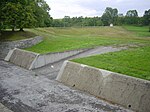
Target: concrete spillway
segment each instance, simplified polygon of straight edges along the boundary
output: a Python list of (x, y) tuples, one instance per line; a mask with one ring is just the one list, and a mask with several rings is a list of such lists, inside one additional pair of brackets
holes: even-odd
[(5, 61), (8, 61), (14, 64), (27, 69), (32, 69), (34, 64), (36, 60), (39, 55), (39, 54), (28, 51), (23, 50), (16, 48), (14, 49), (9, 51), (8, 55), (6, 56)]
[(127, 108), (140, 112), (150, 112), (150, 105), (149, 107), (150, 101), (150, 81), (148, 81), (132, 77), (116, 73), (101, 69), (99, 69), (85, 65), (80, 64), (68, 61), (65, 61), (58, 75), (56, 80), (65, 84), (76, 88), (87, 92), (96, 96), (112, 102), (115, 103), (119, 104)]
[(14, 49), (9, 51), (8, 55), (6, 56), (5, 61), (8, 61), (14, 64), (19, 66), (30, 70), (33, 69), (41, 67), (46, 65), (52, 63), (56, 62), (69, 57), (72, 56), (73, 56), (86, 51), (90, 49), (84, 49), (74, 50), (62, 52), (57, 52), (44, 54), (40, 54), (29, 51), (24, 50), (16, 48)]

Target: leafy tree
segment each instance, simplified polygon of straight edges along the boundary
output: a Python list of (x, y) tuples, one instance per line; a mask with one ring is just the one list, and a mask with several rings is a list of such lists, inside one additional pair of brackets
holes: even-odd
[(1, 26), (6, 26), (12, 29), (13, 32), (15, 28), (20, 28), (20, 31), (23, 31), (24, 26), (25, 27), (44, 26), (51, 26), (52, 19), (49, 14), (49, 11), (50, 9), (47, 3), (43, 0), (2, 0), (0, 7), (1, 8), (0, 15), (1, 18), (0, 19), (1, 21), (0, 22)]
[(143, 17), (144, 23), (143, 21), (144, 25), (149, 25), (149, 33), (150, 31), (150, 9), (148, 10), (146, 10)]
[(17, 19), (19, 19), (19, 17), (20, 17), (18, 13), (21, 9), (21, 6), (18, 2), (17, 4), (15, 3), (7, 2), (3, 8), (2, 9), (2, 18), (5, 20), (4, 23), (5, 24), (9, 25), (12, 29), (13, 32), (14, 30), (17, 25)]
[(49, 13), (50, 9), (49, 5), (43, 0), (36, 0), (35, 2), (35, 6), (34, 9), (35, 7), (35, 12), (34, 13), (36, 21), (36, 25), (37, 27), (41, 27), (50, 26), (50, 25), (52, 22), (52, 17), (50, 17)]
[(0, 0), (0, 32), (3, 28), (4, 30), (6, 26), (4, 23), (4, 19), (5, 20), (3, 17), (3, 13), (2, 9), (8, 1), (9, 0)]
[(23, 31), (23, 27), (27, 27), (32, 25), (33, 21), (35, 20), (34, 18), (33, 11), (32, 6), (33, 8), (33, 2), (30, 0), (16, 0), (12, 1), (7, 1), (3, 6), (1, 12), (2, 10), (2, 17), (4, 21), (4, 24), (13, 29), (12, 30), (13, 32), (15, 28), (20, 28), (21, 31)]
[(129, 10), (128, 12), (127, 10), (126, 16), (129, 17), (138, 17), (138, 12), (135, 10)]
[(118, 17), (117, 20), (117, 25), (121, 25), (125, 24), (125, 17)]
[(68, 27), (71, 26), (71, 20), (70, 16), (64, 16), (63, 20), (62, 18), (64, 26), (64, 27)]
[[(2, 11), (0, 10), (0, 34), (1, 36), (1, 31), (4, 27), (3, 22), (4, 21), (2, 17)], [(5, 3), (4, 0), (1, 0), (0, 3), (0, 9), (3, 9), (2, 8)]]
[(102, 16), (102, 21), (104, 24), (105, 25), (109, 25), (111, 23), (116, 24), (117, 19), (118, 15), (118, 10), (116, 8), (112, 9), (111, 7), (107, 7), (105, 10), (105, 11)]
[(52, 24), (53, 27), (63, 27), (64, 25), (64, 24), (62, 20), (63, 19), (53, 19)]
[(145, 25), (149, 25), (150, 23), (150, 9), (148, 10), (146, 10), (143, 17), (143, 24)]
[(134, 25), (138, 25), (139, 21), (138, 12), (135, 10), (131, 10), (127, 11), (126, 15), (124, 19), (125, 19), (125, 24), (129, 24), (132, 25), (130, 24)]

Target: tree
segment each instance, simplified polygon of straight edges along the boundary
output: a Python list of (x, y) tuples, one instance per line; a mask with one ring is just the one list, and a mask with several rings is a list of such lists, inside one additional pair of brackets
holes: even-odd
[(135, 10), (129, 10), (128, 12), (127, 10), (126, 16), (129, 17), (138, 17), (138, 12)]
[(23, 32), (23, 28), (25, 27), (44, 26), (50, 26), (52, 21), (52, 19), (49, 14), (49, 11), (50, 9), (47, 3), (43, 0), (1, 0), (4, 2), (1, 2), (0, 6), (1, 10), (0, 14), (1, 20), (0, 24), (4, 26), (6, 25), (8, 27), (12, 29), (13, 32), (15, 28), (19, 28), (21, 32), (22, 30)]
[(149, 25), (149, 33), (150, 31), (150, 9), (148, 10), (146, 10), (143, 17), (144, 23), (143, 21), (144, 25)]
[[(3, 23), (4, 19), (2, 17), (2, 11), (0, 10), (0, 34), (1, 36), (1, 31), (4, 27)], [(5, 3), (5, 2), (6, 1), (2, 0), (0, 2), (0, 9), (3, 9), (2, 8)]]
[(108, 25), (111, 24), (111, 23), (116, 24), (117, 19), (118, 15), (118, 11), (116, 8), (112, 9), (111, 7), (107, 7), (105, 10), (105, 11), (102, 16), (102, 21), (104, 25)]
[(15, 3), (7, 2), (3, 8), (2, 6), (2, 17), (5, 21), (4, 20), (4, 24), (6, 24), (12, 28), (12, 30), (13, 32), (17, 24), (17, 22), (16, 22), (19, 17), (18, 13), (21, 9), (20, 10), (21, 6), (18, 2), (17, 4)]
[(34, 6), (35, 10), (34, 13), (36, 21), (36, 25), (37, 27), (41, 27), (50, 26), (50, 25), (52, 22), (52, 17), (50, 17), (49, 13), (50, 9), (49, 5), (43, 0), (36, 0), (35, 3), (35, 8)]
[(148, 10), (146, 10), (143, 17), (144, 18), (143, 21), (144, 26), (145, 25), (149, 25), (150, 23), (150, 9)]
[(8, 1), (3, 5), (1, 9), (2, 13), (3, 23), (9, 27), (13, 29), (12, 30), (13, 32), (15, 28), (20, 28), (21, 31), (23, 31), (23, 27), (27, 27), (32, 25), (33, 21), (35, 20), (34, 18), (33, 11), (32, 6), (33, 8), (33, 4), (32, 0), (15, 0), (13, 1)]
[(53, 19), (52, 24), (53, 27), (63, 27), (64, 25), (64, 24), (62, 20), (63, 19)]
[(139, 24), (139, 20), (138, 13), (136, 10), (131, 10), (127, 11), (126, 15), (124, 19), (125, 19), (125, 23), (127, 24), (138, 25)]
[(68, 27), (71, 26), (71, 20), (70, 16), (64, 16), (63, 20), (64, 26), (64, 27)]

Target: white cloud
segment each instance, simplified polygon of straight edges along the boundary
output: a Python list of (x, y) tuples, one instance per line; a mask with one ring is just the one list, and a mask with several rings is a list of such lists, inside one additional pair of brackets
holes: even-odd
[(89, 16), (87, 17), (96, 16), (101, 16), (107, 6), (108, 7), (116, 8), (118, 9), (120, 13), (124, 13), (125, 14), (128, 10), (132, 9), (136, 9), (139, 13), (140, 16), (142, 16), (145, 10), (150, 8), (150, 1), (148, 0), (112, 0), (114, 1), (110, 0), (46, 0), (46, 1), (49, 5), (51, 8), (50, 15), (54, 18), (63, 18), (65, 16), (75, 17), (76, 16)]
[(51, 9), (50, 13), (52, 17), (57, 18), (63, 18), (65, 16), (75, 17), (76, 16), (85, 16), (83, 17), (88, 16), (94, 16), (98, 14), (98, 11), (97, 10), (84, 7), (76, 2), (78, 1), (76, 0), (77, 1), (70, 0), (66, 2), (67, 1), (63, 1), (59, 2), (58, 0), (53, 1), (53, 0), (49, 1), (46, 2), (50, 5)]

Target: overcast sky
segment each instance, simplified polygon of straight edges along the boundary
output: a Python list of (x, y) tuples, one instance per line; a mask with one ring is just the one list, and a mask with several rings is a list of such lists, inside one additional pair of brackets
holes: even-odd
[(150, 9), (150, 0), (45, 0), (49, 5), (51, 9), (50, 14), (54, 19), (59, 18), (63, 18), (64, 16), (77, 17), (81, 16), (86, 17), (101, 16), (103, 13), (106, 7), (118, 8), (119, 13), (123, 13), (125, 15), (128, 10), (131, 10), (136, 9), (138, 12), (139, 16), (143, 16), (145, 10), (146, 10)]

